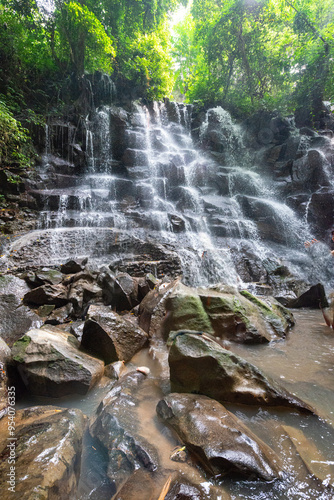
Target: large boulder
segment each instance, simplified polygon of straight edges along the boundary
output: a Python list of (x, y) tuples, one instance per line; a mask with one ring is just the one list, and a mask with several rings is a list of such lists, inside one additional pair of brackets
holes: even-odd
[(168, 297), (166, 304), (166, 308), (168, 312), (166, 319), (165, 326), (167, 333), (173, 330), (177, 331), (183, 329), (203, 331), (214, 334), (214, 331), (209, 318), (206, 312), (201, 299), (196, 289), (189, 288), (181, 283), (178, 283), (174, 290)]
[(141, 302), (139, 308), (139, 326), (148, 333), (150, 337), (156, 336), (161, 337), (163, 336), (164, 320), (166, 313), (166, 300), (179, 281), (175, 280), (170, 283), (155, 282), (151, 280), (152, 285), (154, 285), (152, 290), (147, 294)]
[(33, 289), (24, 295), (24, 303), (29, 305), (36, 306), (44, 305), (45, 304), (54, 305), (57, 307), (61, 307), (67, 304), (69, 301), (66, 288), (63, 284), (59, 284), (55, 285), (46, 284)]
[[(85, 418), (82, 412), (76, 409), (66, 409), (53, 406), (46, 406), (42, 407), (33, 407), (16, 411), (15, 418), (15, 429), (12, 440), (8, 433), (10, 426), (10, 414), (0, 420), (0, 456), (7, 458), (0, 462), (0, 483), (1, 499), (6, 500), (17, 498), (24, 500), (49, 500), (53, 499), (64, 500), (75, 498), (80, 469), (82, 446), (82, 440), (85, 427)], [(13, 462), (9, 462), (12, 457)]]
[(13, 276), (0, 276), (0, 337), (11, 347), (16, 340), (26, 333), (26, 331), (33, 327), (39, 327), (42, 323), (41, 319), (27, 307), (22, 302), (23, 297), (29, 290), (29, 288), (23, 280)]
[(315, 309), (319, 309), (319, 307), (323, 308), (327, 308), (329, 306), (324, 287), (321, 283), (312, 286), (306, 291), (297, 298), (289, 303), (289, 307), (294, 308), (299, 308), (306, 307)]
[(171, 393), (157, 404), (157, 410), (158, 416), (174, 429), (187, 448), (197, 456), (207, 471), (214, 475), (230, 473), (238, 473), (247, 477), (254, 476), (263, 480), (270, 481), (278, 477), (281, 467), (278, 456), (263, 442), (252, 433), (242, 422), (219, 403), (205, 396), (189, 394), (179, 394)]
[(136, 306), (139, 302), (138, 297), (138, 282), (127, 273), (120, 273), (116, 275), (114, 286), (114, 291), (112, 303), (116, 308), (117, 311), (129, 310)]
[(103, 362), (82, 352), (78, 348), (78, 342), (74, 336), (49, 326), (38, 329), (32, 329), (13, 345), (12, 354), (24, 383), (30, 392), (37, 395), (55, 397), (60, 397), (72, 393), (86, 394), (91, 387), (102, 377), (104, 369)]
[(292, 180), (295, 185), (304, 190), (310, 190), (314, 192), (323, 186), (330, 186), (330, 182), (326, 170), (326, 159), (323, 153), (315, 149), (310, 149), (307, 154), (294, 161), (292, 167)]
[(331, 230), (333, 226), (334, 210), (334, 190), (330, 188), (322, 188), (316, 192), (311, 195), (310, 201), (308, 204), (307, 219), (309, 223), (311, 223), (314, 229), (314, 234), (321, 238), (328, 237), (328, 233), (326, 234), (327, 231)]
[(176, 392), (186, 392), (202, 394), (222, 402), (226, 401), (230, 402), (264, 406), (279, 406), (296, 408), (308, 412), (313, 412), (311, 407), (293, 395), (289, 393), (273, 380), (266, 376), (260, 369), (233, 353), (225, 349), (213, 339), (200, 332), (181, 332), (171, 335), (170, 342), (172, 342), (169, 354), (170, 377), (172, 390)]
[(167, 314), (164, 326), (166, 332), (182, 330), (192, 330), (201, 331), (212, 334), (220, 338), (242, 343), (261, 343), (284, 337), (294, 323), (292, 314), (279, 303), (271, 298), (260, 300), (247, 291), (239, 292), (233, 288), (225, 287), (219, 287), (208, 289), (195, 289), (187, 287), (179, 283), (168, 296), (166, 303)]
[(145, 374), (138, 372), (132, 372), (123, 377), (119, 381), (106, 396), (98, 408), (97, 415), (90, 426), (90, 433), (100, 441), (108, 451), (109, 461), (107, 474), (115, 482), (117, 487), (131, 474), (137, 469), (142, 468), (153, 473), (158, 467), (159, 463), (158, 452), (140, 433), (140, 424), (135, 410), (139, 402), (137, 394), (139, 389), (146, 377)]
[(57, 285), (61, 282), (64, 276), (61, 272), (56, 269), (42, 269), (35, 271), (27, 271), (21, 276), (31, 288), (36, 288), (45, 284)]
[(133, 322), (125, 318), (123, 318), (106, 306), (91, 305), (88, 310), (88, 318), (85, 323), (81, 343), (83, 348), (104, 360), (106, 364), (119, 360), (129, 361), (145, 344), (148, 338), (147, 334)]

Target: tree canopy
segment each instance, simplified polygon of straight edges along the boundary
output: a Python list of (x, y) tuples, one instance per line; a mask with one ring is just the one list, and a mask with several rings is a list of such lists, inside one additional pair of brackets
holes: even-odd
[(306, 105), (313, 116), (323, 100), (332, 100), (334, 96), (334, 6), (331, 0), (193, 0), (189, 13), (175, 29), (171, 38), (168, 22), (168, 15), (179, 6), (188, 4), (186, 0), (55, 0), (55, 10), (49, 14), (38, 8), (35, 0), (0, 0), (0, 96), (14, 114), (28, 106), (38, 110), (42, 105), (51, 106), (58, 98), (60, 87), (69, 77), (79, 79), (85, 73), (92, 73), (97, 70), (128, 80), (148, 99), (159, 99), (170, 95), (175, 80), (174, 93), (183, 95), (187, 103), (196, 100), (208, 105), (220, 104), (238, 115), (247, 114), (260, 108), (271, 109), (278, 108), (287, 113)]
[(334, 3), (329, 0), (193, 0), (191, 12), (178, 28), (174, 48), (178, 62), (178, 87), (183, 89), (188, 101), (200, 100), (206, 103), (219, 103), (237, 113), (243, 113), (253, 111), (262, 107), (271, 109), (276, 107), (288, 112), (308, 102), (311, 114), (323, 99), (334, 99), (333, 71), (334, 59)]

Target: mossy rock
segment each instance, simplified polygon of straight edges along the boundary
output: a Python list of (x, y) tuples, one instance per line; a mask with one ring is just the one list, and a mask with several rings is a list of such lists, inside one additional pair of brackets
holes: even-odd
[(31, 337), (27, 335), (24, 336), (14, 343), (12, 350), (13, 359), (19, 363), (24, 363), (25, 352), (27, 348), (31, 341)]
[(181, 284), (179, 284), (166, 302), (167, 316), (165, 327), (167, 334), (171, 331), (188, 330), (202, 331), (213, 334), (214, 332), (209, 318), (204, 308), (201, 300), (196, 290), (187, 287)]

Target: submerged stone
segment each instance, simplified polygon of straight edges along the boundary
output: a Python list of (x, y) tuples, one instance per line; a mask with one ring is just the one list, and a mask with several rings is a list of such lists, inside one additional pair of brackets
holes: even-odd
[(334, 487), (334, 464), (332, 460), (327, 460), (312, 441), (307, 438), (301, 430), (290, 426), (283, 425), (282, 427), (287, 433), (309, 472), (319, 480), (325, 486), (329, 486)]
[(171, 341), (172, 343), (169, 354), (170, 378), (173, 392), (188, 392), (206, 395), (221, 402), (227, 401), (237, 403), (265, 406), (279, 406), (296, 408), (307, 412), (314, 413), (311, 407), (284, 389), (273, 380), (266, 376), (260, 369), (233, 353), (225, 349), (213, 339), (200, 332), (180, 332)]
[(136, 394), (142, 383), (146, 378), (145, 374), (138, 372), (132, 372), (121, 378), (104, 399), (98, 408), (97, 415), (90, 426), (90, 433), (95, 437), (107, 448), (109, 457), (108, 476), (115, 482), (117, 487), (131, 474), (137, 469), (141, 468), (150, 472), (157, 470), (159, 463), (158, 450), (151, 445), (145, 438), (140, 435), (140, 427), (136, 410), (138, 404), (138, 400)]
[(250, 477), (255, 476), (264, 480), (269, 481), (279, 477), (281, 466), (278, 456), (263, 442), (258, 438), (231, 413), (224, 408), (221, 404), (205, 396), (189, 394), (179, 394), (171, 393), (157, 404), (157, 413), (164, 421), (174, 429), (189, 451), (194, 453), (206, 469), (213, 475), (231, 473), (237, 473)]
[[(76, 497), (77, 485), (80, 471), (82, 440), (85, 427), (85, 417), (79, 409), (66, 409), (54, 406), (46, 406), (42, 407), (33, 407), (16, 411), (15, 418), (15, 440), (8, 439), (9, 415), (0, 420), (0, 476), (0, 483), (1, 499), (6, 500), (17, 498), (24, 500), (48, 500), (52, 499), (65, 500)], [(14, 490), (9, 491), (11, 477), (9, 474), (14, 470), (13, 479)], [(9, 462), (10, 457), (15, 457), (12, 468)]]

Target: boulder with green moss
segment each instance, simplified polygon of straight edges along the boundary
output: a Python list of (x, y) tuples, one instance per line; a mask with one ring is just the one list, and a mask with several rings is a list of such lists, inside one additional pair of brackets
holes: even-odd
[(72, 335), (49, 326), (38, 329), (33, 329), (15, 343), (12, 350), (12, 355), (22, 379), (28, 390), (35, 395), (55, 397), (59, 397), (74, 393), (84, 394), (103, 376), (104, 364), (101, 360), (94, 358), (79, 350), (79, 343), (73, 335)]
[(273, 298), (259, 299), (247, 291), (239, 292), (232, 288), (189, 288), (179, 283), (170, 294), (166, 303), (167, 312), (164, 327), (167, 334), (171, 331), (187, 330), (202, 331), (216, 336), (220, 338), (242, 343), (258, 343), (269, 342), (284, 337), (294, 323), (292, 314)]
[(287, 391), (255, 366), (230, 351), (223, 348), (214, 338), (200, 332), (184, 332), (180, 331), (172, 340), (169, 354), (170, 378), (173, 392), (185, 392), (202, 394), (222, 402), (229, 402), (265, 406), (279, 406), (297, 408), (310, 412), (314, 412), (308, 405)]

